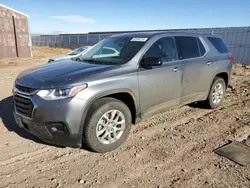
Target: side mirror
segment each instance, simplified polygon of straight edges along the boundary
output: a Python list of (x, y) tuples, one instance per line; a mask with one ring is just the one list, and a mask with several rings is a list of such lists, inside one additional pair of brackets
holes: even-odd
[(142, 67), (146, 67), (157, 66), (161, 66), (162, 64), (161, 58), (159, 57), (146, 57), (142, 59), (141, 64)]

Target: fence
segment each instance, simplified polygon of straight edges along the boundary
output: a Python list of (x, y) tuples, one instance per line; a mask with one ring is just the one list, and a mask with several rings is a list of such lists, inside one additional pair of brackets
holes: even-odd
[[(215, 28), (193, 29), (184, 29), (162, 30), (157, 31), (179, 31), (192, 32), (208, 34), (216, 35), (222, 37), (228, 46), (231, 53), (233, 54), (235, 61), (242, 63), (250, 63), (250, 27), (230, 27), (226, 28)], [(105, 38), (119, 32), (108, 32), (106, 33), (97, 33), (91, 34), (93, 33), (85, 34), (70, 34), (50, 35), (32, 36), (32, 40), (33, 46), (45, 46), (65, 48), (69, 48), (73, 49), (80, 46), (93, 45)], [(122, 31), (118, 33), (123, 33)]]
[(82, 34), (76, 35), (74, 34), (70, 35), (66, 34), (68, 35), (46, 35), (36, 36), (32, 36), (32, 40), (33, 46), (48, 46), (52, 47), (69, 48), (73, 49), (82, 46), (90, 46), (95, 44), (101, 40), (107, 37), (113, 35), (111, 34)]

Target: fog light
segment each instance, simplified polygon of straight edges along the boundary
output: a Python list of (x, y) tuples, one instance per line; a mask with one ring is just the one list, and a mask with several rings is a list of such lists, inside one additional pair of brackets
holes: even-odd
[(64, 124), (66, 123), (60, 122), (50, 122), (46, 124), (46, 127), (49, 132), (53, 135), (57, 135), (68, 134), (69, 132), (69, 131), (66, 125)]

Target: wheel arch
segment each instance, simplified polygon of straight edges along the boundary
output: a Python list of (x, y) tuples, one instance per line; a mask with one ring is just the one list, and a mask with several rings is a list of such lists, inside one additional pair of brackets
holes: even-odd
[(139, 107), (138, 103), (134, 94), (131, 90), (125, 89), (117, 89), (119, 90), (115, 90), (103, 92), (96, 95), (95, 95), (89, 99), (87, 104), (83, 112), (80, 129), (80, 133), (83, 133), (84, 129), (85, 122), (90, 108), (95, 101), (101, 98), (110, 97), (112, 97), (122, 101), (128, 106), (131, 112), (132, 117), (132, 121), (133, 125), (135, 123), (137, 118), (137, 114), (139, 111)]
[(219, 69), (221, 70), (216, 71), (212, 77), (210, 81), (210, 83), (207, 89), (204, 100), (206, 100), (208, 96), (213, 83), (215, 77), (219, 77), (223, 79), (224, 79), (225, 83), (226, 83), (226, 87), (228, 87), (230, 78), (230, 72), (229, 74), (228, 70), (224, 69)]
[(219, 77), (223, 79), (224, 80), (226, 84), (226, 89), (228, 87), (229, 83), (229, 74), (226, 72), (221, 72), (217, 73), (214, 77), (215, 79), (215, 77)]

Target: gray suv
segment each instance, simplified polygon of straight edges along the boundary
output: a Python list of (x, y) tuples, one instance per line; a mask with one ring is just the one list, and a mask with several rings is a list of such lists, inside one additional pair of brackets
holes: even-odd
[(18, 125), (46, 142), (64, 146), (79, 147), (84, 143), (92, 150), (98, 152), (107, 152), (119, 147), (126, 139), (130, 131), (131, 125), (136, 123), (143, 118), (165, 109), (204, 100), (209, 108), (216, 108), (222, 103), (230, 78), (233, 58), (222, 39), (216, 36), (187, 33), (158, 32), (158, 33), (146, 32), (148, 33), (134, 33), (115, 35), (101, 41), (76, 61), (65, 61), (61, 63), (47, 64), (41, 67), (22, 72), (16, 79), (13, 91), (14, 95), (14, 115)]

